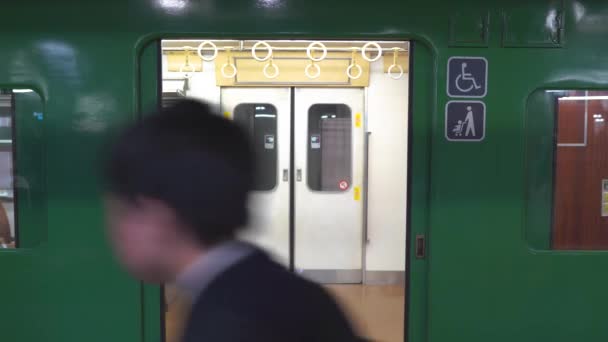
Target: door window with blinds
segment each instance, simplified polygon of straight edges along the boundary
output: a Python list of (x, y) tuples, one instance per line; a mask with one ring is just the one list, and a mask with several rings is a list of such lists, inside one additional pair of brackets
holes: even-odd
[(256, 168), (253, 191), (271, 191), (277, 186), (277, 110), (273, 105), (266, 103), (243, 103), (235, 106), (233, 117), (235, 122), (242, 127), (243, 127), (250, 137), (255, 156)]
[(314, 104), (308, 110), (308, 144), (307, 183), (311, 190), (335, 192), (349, 190), (352, 177), (352, 115), (351, 110), (346, 104)]

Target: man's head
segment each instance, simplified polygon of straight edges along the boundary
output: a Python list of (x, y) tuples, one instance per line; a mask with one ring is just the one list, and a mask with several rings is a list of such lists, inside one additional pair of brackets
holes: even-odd
[(108, 223), (111, 240), (119, 258), (129, 271), (139, 278), (150, 281), (170, 281), (176, 275), (177, 269), (187, 259), (220, 242), (233, 238), (237, 231), (245, 226), (247, 219), (246, 200), (252, 183), (253, 171), (251, 150), (245, 133), (229, 121), (211, 112), (209, 106), (190, 100), (184, 100), (170, 108), (153, 113), (124, 131), (112, 147), (106, 167)]

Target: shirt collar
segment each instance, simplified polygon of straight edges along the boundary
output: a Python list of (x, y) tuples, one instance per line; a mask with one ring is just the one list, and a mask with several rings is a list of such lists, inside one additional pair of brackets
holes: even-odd
[(184, 292), (193, 300), (208, 287), (213, 280), (222, 273), (255, 251), (253, 246), (240, 241), (232, 240), (221, 244), (212, 248), (198, 258), (181, 273), (176, 277), (176, 284), (179, 289)]

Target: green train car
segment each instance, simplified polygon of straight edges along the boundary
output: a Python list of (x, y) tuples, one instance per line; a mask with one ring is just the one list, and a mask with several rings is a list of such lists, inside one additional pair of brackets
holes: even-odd
[(450, 341), (607, 341), (608, 276), (603, 274), (608, 262), (608, 126), (608, 75), (607, 71), (608, 2), (591, 0), (479, 1), (365, 1), (217, 0), (26, 1), (3, 4), (0, 61), (0, 341), (143, 341), (178, 341), (183, 315), (174, 300), (172, 284), (144, 284), (129, 277), (116, 263), (105, 237), (101, 169), (104, 147), (125, 124), (139, 119), (147, 111), (185, 96), (212, 102), (220, 114), (249, 128), (262, 166), (253, 196), (252, 223), (267, 230), (253, 238), (294, 271), (324, 284), (337, 297), (363, 334), (377, 341), (439, 342)]

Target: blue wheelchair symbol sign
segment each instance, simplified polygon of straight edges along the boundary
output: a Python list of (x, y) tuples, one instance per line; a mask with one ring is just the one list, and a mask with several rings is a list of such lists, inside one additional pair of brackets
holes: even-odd
[(448, 75), (447, 92), (449, 96), (454, 97), (480, 98), (485, 96), (487, 92), (487, 75), (488, 63), (486, 59), (482, 57), (450, 57), (448, 61)]
[(482, 141), (485, 137), (486, 108), (484, 103), (480, 101), (449, 101), (446, 106), (445, 113), (445, 136), (447, 140), (452, 141), (472, 141), (470, 142)]

